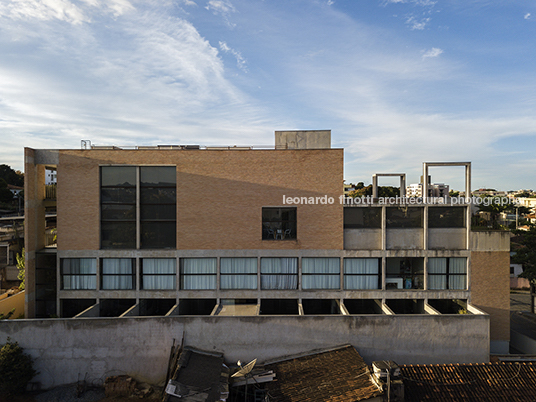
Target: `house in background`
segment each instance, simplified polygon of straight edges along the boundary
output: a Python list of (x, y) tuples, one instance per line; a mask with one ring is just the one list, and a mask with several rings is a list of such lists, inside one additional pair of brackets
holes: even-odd
[[(44, 150), (25, 148), (26, 241), (26, 317), (44, 318), (58, 316), (64, 318), (141, 317), (170, 326), (178, 323), (206, 333), (217, 329), (219, 334), (233, 333), (226, 347), (275, 356), (343, 343), (352, 343), (366, 360), (394, 359), (401, 363), (487, 361), (490, 352), (507, 353), (509, 340), (509, 239), (506, 232), (471, 232), (469, 207), (464, 204), (386, 204), (377, 199), (370, 204), (346, 204), (341, 185), (343, 181), (343, 150), (330, 148), (330, 131), (277, 131), (275, 149), (254, 149), (250, 147), (209, 147), (170, 145), (123, 148), (92, 146), (88, 149)], [(57, 247), (45, 246), (45, 212), (53, 203), (57, 210)], [(470, 162), (456, 163), (424, 163), (422, 176), (427, 177), (429, 166), (465, 166), (466, 194), (470, 193)], [(57, 169), (57, 190), (52, 200), (45, 191), (47, 166)], [(202, 336), (200, 343), (224, 341)], [(261, 331), (256, 339), (251, 331)], [(197, 346), (211, 349), (210, 344)]]

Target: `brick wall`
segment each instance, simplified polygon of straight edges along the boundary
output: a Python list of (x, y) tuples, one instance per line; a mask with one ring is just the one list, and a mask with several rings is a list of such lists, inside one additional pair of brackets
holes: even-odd
[(510, 281), (509, 279), (510, 255), (508, 251), (479, 251), (471, 253), (471, 303), (490, 314), (490, 338), (492, 341), (497, 340), (510, 340), (510, 298), (509, 289)]
[[(100, 249), (99, 166), (120, 164), (139, 165), (177, 165), (177, 249), (343, 249), (343, 210), (338, 198), (342, 194), (343, 172), (343, 150), (339, 149), (319, 150), (188, 151), (158, 150), (70, 150), (60, 151), (58, 170), (58, 250), (83, 250)], [(262, 206), (283, 206), (283, 195), (293, 197), (334, 197), (334, 205), (297, 205), (297, 240), (281, 241), (262, 241)]]

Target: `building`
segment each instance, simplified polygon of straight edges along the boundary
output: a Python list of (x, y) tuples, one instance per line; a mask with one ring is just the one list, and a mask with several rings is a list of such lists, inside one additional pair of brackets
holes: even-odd
[[(471, 232), (468, 205), (414, 204), (385, 204), (378, 198), (367, 204), (345, 204), (341, 186), (343, 179), (343, 150), (330, 148), (330, 131), (277, 132), (275, 149), (253, 149), (246, 147), (161, 146), (128, 148), (93, 146), (89, 149), (53, 150), (25, 149), (26, 241), (26, 316), (39, 318), (154, 316), (263, 316), (259, 325), (296, 320), (293, 316), (329, 317), (334, 338), (342, 324), (354, 337), (364, 358), (383, 359), (382, 351), (397, 349), (393, 358), (401, 362), (465, 360), (469, 362), (486, 360), (490, 351), (508, 352), (509, 330), (509, 238), (505, 232)], [(45, 210), (57, 208), (57, 246), (45, 247)], [(56, 200), (45, 198), (45, 169), (57, 169)], [(470, 193), (470, 162), (456, 163), (424, 163), (424, 176), (429, 166), (466, 166), (466, 193)], [(343, 339), (331, 340), (314, 338), (310, 343), (340, 344), (350, 341)], [(419, 352), (403, 346), (404, 342), (418, 342), (423, 347)], [(400, 330), (398, 338), (390, 336)]]
[[(449, 197), (449, 185), (442, 183), (428, 183), (428, 197)], [(416, 184), (411, 184), (406, 187), (406, 193), (408, 197), (423, 197), (423, 186), (421, 182)]]

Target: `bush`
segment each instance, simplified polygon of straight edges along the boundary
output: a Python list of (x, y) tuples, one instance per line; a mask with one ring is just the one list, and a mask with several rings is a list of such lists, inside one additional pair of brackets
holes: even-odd
[(0, 350), (0, 395), (12, 395), (24, 393), (29, 382), (37, 373), (33, 368), (33, 363), (32, 358), (28, 355), (23, 353), (23, 348), (19, 346), (17, 342), (12, 342), (9, 337)]

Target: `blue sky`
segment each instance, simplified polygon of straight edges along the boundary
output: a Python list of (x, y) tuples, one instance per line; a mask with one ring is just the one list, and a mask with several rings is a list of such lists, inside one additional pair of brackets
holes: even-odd
[[(198, 144), (203, 145), (273, 145), (275, 130), (332, 129), (332, 146), (345, 148), (345, 181), (370, 183), (372, 173), (406, 172), (409, 184), (419, 180), (423, 161), (473, 161), (473, 188), (535, 189), (536, 153), (536, 2), (521, 0), (263, 0), (2, 0), (0, 7), (0, 163), (23, 169), (23, 148), (80, 148), (81, 139), (89, 139), (96, 145)], [(432, 169), (433, 182), (446, 182), (455, 188), (462, 188), (462, 169)], [(385, 179), (381, 184), (396, 184)]]

